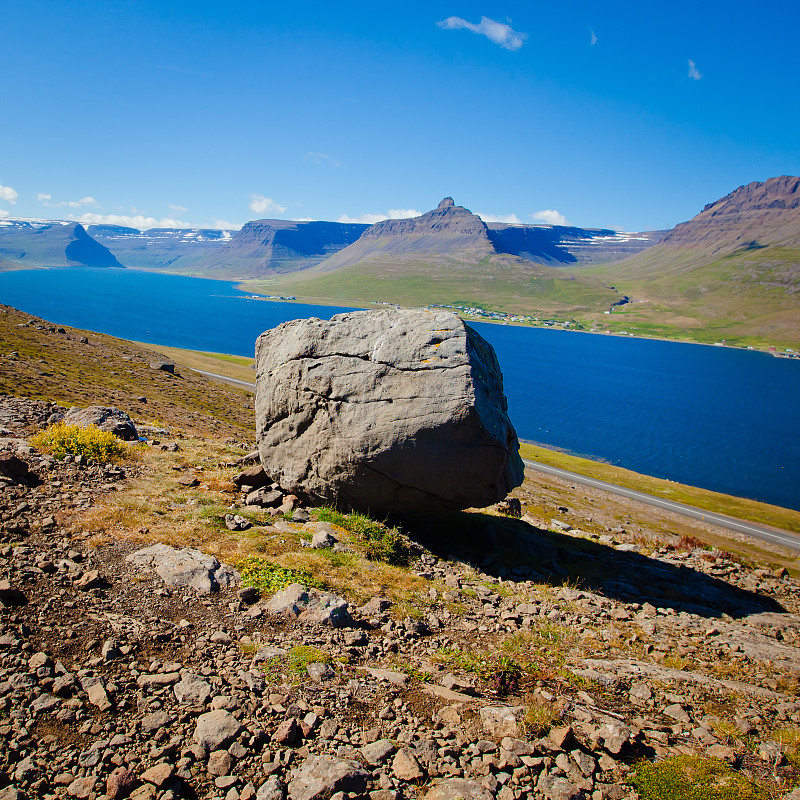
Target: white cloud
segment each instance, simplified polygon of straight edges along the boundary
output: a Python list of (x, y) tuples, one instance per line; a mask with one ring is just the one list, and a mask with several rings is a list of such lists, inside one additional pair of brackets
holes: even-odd
[(185, 207), (177, 205), (169, 204), (168, 203), (168, 208), (175, 212), (184, 213), (188, 211), (189, 210)]
[(702, 79), (702, 75), (697, 68), (695, 62), (691, 60), (688, 60), (689, 69), (688, 72), (688, 77), (696, 81)]
[(0, 209), (0, 219), (10, 216), (10, 212), (6, 210), (2, 209)]
[(594, 30), (591, 31), (590, 42), (590, 46), (594, 46), (597, 42), (598, 38)]
[(213, 222), (211, 227), (215, 229), (234, 230), (238, 230), (242, 228), (243, 224), (241, 223), (236, 223), (221, 219), (215, 219)]
[(496, 21), (484, 16), (479, 24), (471, 23), (460, 17), (451, 16), (446, 19), (436, 23), (441, 28), (448, 30), (465, 29), (477, 34), (485, 36), (494, 43), (499, 45), (505, 49), (515, 51), (521, 48), (529, 34), (515, 31), (510, 25)]
[(477, 215), (485, 222), (491, 222), (513, 224), (523, 224), (521, 220), (514, 213), (507, 215), (484, 214), (480, 213)]
[(386, 213), (382, 214), (370, 213), (366, 213), (356, 217), (352, 217), (346, 214), (342, 214), (337, 221), (343, 223), (372, 224), (389, 219), (406, 219), (414, 217), (421, 216), (421, 212), (414, 209), (391, 209)]
[(569, 223), (565, 216), (556, 210), (552, 209), (546, 209), (534, 213), (529, 216), (536, 221), (550, 225), (568, 226)]
[(79, 200), (52, 202), (52, 195), (48, 193), (37, 193), (37, 200), (45, 206), (55, 208), (79, 208), (87, 206), (97, 206), (99, 205), (93, 197), (89, 196), (84, 197)]
[(281, 214), (286, 211), (286, 207), (281, 206), (270, 198), (261, 195), (251, 194), (251, 201), (248, 207), (254, 212), (260, 214), (271, 212)]
[(70, 213), (68, 218), (86, 225), (101, 224), (119, 225), (144, 230), (151, 228), (184, 228), (197, 227), (183, 221), (169, 218), (156, 218), (140, 214), (132, 215), (110, 214), (102, 214), (87, 212), (79, 216)]
[(311, 160), (318, 164), (328, 163), (336, 167), (340, 167), (342, 165), (338, 161), (327, 154), (320, 152), (308, 152), (302, 157), (306, 160)]
[(0, 199), (11, 204), (15, 204), (18, 197), (17, 191), (10, 187), (0, 184)]

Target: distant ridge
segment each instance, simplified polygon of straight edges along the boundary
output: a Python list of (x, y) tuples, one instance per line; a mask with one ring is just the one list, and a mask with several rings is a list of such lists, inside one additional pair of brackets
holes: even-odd
[[(80, 223), (40, 220), (1, 220), (0, 225), (0, 257), (17, 268), (32, 266), (58, 267), (81, 266), (109, 268), (122, 268), (123, 266), (107, 248), (95, 240)], [(0, 268), (6, 268), (0, 262)]]

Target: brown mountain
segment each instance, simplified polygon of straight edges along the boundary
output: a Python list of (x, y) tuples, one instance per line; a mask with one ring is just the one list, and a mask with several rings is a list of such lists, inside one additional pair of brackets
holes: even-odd
[(697, 247), (717, 253), (729, 252), (741, 247), (755, 247), (769, 245), (800, 246), (800, 177), (780, 176), (761, 182), (752, 182), (739, 188), (722, 198), (705, 206), (702, 212), (689, 221), (679, 224), (663, 238), (661, 244), (667, 247)]
[(800, 341), (800, 177), (782, 176), (748, 184), (709, 204), (694, 219), (678, 225), (655, 246), (638, 255), (607, 266), (587, 267), (577, 272), (606, 281), (635, 300), (624, 310), (624, 327), (628, 330), (644, 330), (663, 336), (687, 336), (704, 342), (725, 339), (728, 343), (786, 345), (797, 349)]

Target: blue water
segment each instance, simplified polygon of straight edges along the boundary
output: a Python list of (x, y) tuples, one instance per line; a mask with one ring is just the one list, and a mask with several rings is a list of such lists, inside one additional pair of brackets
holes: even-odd
[[(503, 371), (511, 418), (520, 437), (613, 463), (639, 472), (800, 510), (800, 363), (749, 351), (659, 341), (477, 323), (473, 326), (495, 347)], [(264, 330), (298, 316), (326, 318), (349, 309), (273, 302), (249, 298), (228, 282), (126, 270), (98, 270), (71, 268), (0, 273), (0, 301), (55, 322), (155, 344), (252, 356), (255, 338)]]

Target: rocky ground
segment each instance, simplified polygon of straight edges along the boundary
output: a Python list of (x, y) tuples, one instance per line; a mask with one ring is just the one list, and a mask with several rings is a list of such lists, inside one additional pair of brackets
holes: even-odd
[[(135, 459), (116, 467), (42, 455), (25, 444), (29, 434), (64, 411), (46, 402), (2, 396), (0, 400), (0, 723), (0, 798), (209, 798), (275, 800), (324, 798), (528, 798), (633, 798), (637, 762), (688, 754), (717, 757), (758, 785), (763, 797), (783, 797), (798, 780), (795, 732), (800, 724), (800, 583), (786, 573), (748, 564), (694, 542), (663, 542), (588, 518), (582, 531), (570, 509), (553, 507), (551, 520), (540, 518), (547, 501), (527, 484), (520, 492), (522, 519), (462, 514), (456, 533), (434, 526), (414, 531), (413, 560), (400, 579), (423, 589), (415, 605), (358, 591), (373, 563), (357, 560), (352, 585), (258, 593), (239, 585), (208, 592), (229, 582), (217, 558), (163, 563), (148, 556), (129, 559), (155, 538), (103, 537), (81, 524), (97, 507), (123, 496), (150, 466)], [(265, 512), (256, 528), (300, 552), (320, 546), (332, 561), (351, 557), (350, 533), (280, 499), (285, 513)], [(252, 520), (242, 494), (232, 494), (231, 512)], [(165, 440), (164, 453), (184, 445)], [(231, 478), (243, 468), (229, 465)]]

